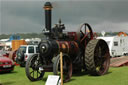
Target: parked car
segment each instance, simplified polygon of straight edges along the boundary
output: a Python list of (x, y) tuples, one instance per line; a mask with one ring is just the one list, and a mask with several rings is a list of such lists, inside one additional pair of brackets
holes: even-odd
[(0, 72), (10, 72), (14, 70), (15, 63), (10, 59), (6, 57), (0, 56)]
[(38, 46), (36, 45), (21, 45), (17, 51), (16, 54), (16, 61), (19, 65), (20, 64), (21, 67), (24, 67), (26, 62), (28, 58), (32, 56), (34, 54), (38, 54), (39, 53), (38, 50)]

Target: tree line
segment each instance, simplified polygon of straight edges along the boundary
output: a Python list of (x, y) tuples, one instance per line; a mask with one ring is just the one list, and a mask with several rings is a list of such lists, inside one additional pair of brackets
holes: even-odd
[(42, 38), (44, 35), (41, 33), (18, 33), (14, 34), (2, 34), (0, 35), (0, 39), (6, 39), (11, 37), (9, 36), (15, 35), (20, 36), (21, 39), (34, 38)]
[[(21, 39), (34, 38), (43, 38), (44, 37), (43, 33), (17, 33), (14, 35), (17, 35), (21, 37)], [(114, 36), (118, 34), (120, 32), (107, 32), (106, 31), (105, 36)], [(6, 39), (10, 37), (10, 36), (14, 34), (2, 34), (0, 35), (0, 39)], [(102, 34), (97, 32), (96, 31), (97, 36), (102, 36)], [(128, 33), (127, 32), (127, 34), (128, 34)]]

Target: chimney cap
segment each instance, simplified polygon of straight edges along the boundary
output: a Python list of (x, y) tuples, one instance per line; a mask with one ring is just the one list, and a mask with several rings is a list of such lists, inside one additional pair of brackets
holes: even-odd
[(52, 4), (50, 2), (46, 2), (43, 8), (46, 10), (51, 10), (52, 8)]
[(52, 7), (52, 4), (50, 2), (46, 2), (44, 6), (48, 6)]

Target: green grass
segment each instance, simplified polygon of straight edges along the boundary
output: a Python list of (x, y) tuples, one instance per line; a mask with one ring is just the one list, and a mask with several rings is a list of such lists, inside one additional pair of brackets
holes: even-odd
[[(128, 67), (121, 67), (119, 68), (110, 68), (109, 73), (103, 76), (101, 76), (95, 77), (97, 76), (91, 76), (87, 74), (82, 73), (78, 75), (73, 75), (70, 81), (70, 82), (63, 84), (66, 85), (128, 85)], [(50, 74), (54, 74), (50, 72), (51, 73), (47, 72), (42, 80), (34, 82), (29, 81), (26, 76), (25, 73), (25, 72), (24, 68), (22, 68), (18, 66), (16, 66), (14, 71), (10, 73), (2, 74), (0, 74), (0, 83), (2, 83), (2, 85), (45, 85), (45, 83), (47, 79), (47, 76)]]

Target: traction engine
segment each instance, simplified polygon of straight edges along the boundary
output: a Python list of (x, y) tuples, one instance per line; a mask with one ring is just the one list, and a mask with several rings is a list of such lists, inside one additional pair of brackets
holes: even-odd
[(93, 34), (93, 32), (91, 26), (87, 23), (82, 24), (78, 30), (77, 32), (64, 32), (65, 28), (64, 24), (61, 23), (61, 21), (60, 19), (57, 25), (56, 23), (54, 27), (51, 27), (51, 21), (52, 5), (50, 2), (46, 2), (44, 6), (45, 12), (45, 28), (43, 31), (44, 37), (38, 46), (39, 52), (39, 54), (36, 54), (31, 57), (29, 57), (26, 63), (25, 69), (26, 71), (26, 76), (32, 81), (41, 80), (44, 75), (45, 72), (52, 72), (56, 75), (59, 75), (60, 73), (60, 60), (59, 62), (60, 56), (60, 52), (64, 53), (63, 54), (63, 66), (64, 82), (68, 82), (72, 75), (72, 73), (76, 73), (84, 71), (87, 71), (89, 74), (94, 75), (103, 75), (108, 72), (110, 62), (110, 58), (109, 49), (107, 44), (104, 40), (100, 39), (96, 39)]

